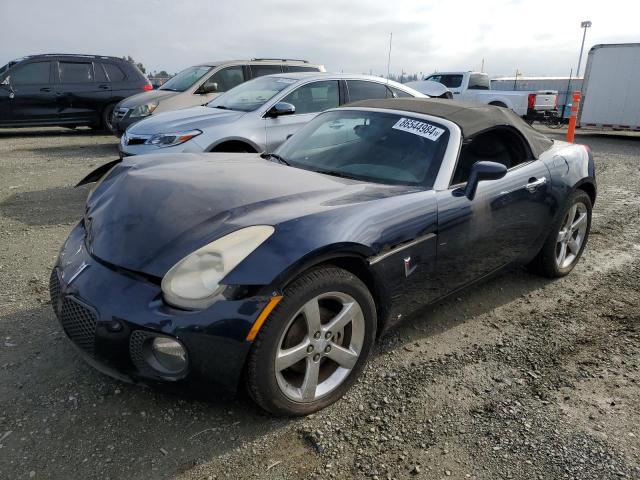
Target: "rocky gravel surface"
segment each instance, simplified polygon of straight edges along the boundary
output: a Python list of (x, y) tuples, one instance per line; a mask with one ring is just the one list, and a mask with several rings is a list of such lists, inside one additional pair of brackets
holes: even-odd
[(305, 419), (275, 419), (264, 414), (245, 399), (214, 392), (173, 392), (130, 386), (104, 376), (85, 365), (65, 339), (48, 303), (48, 273), (62, 242), (81, 214), (86, 189), (72, 189), (73, 184), (92, 169), (116, 156), (116, 139), (78, 129), (0, 130), (0, 478), (178, 478), (183, 480), (236, 478), (507, 479), (640, 479), (640, 136), (579, 132), (577, 142), (589, 144), (595, 152), (599, 187), (591, 236), (585, 256), (570, 276), (553, 282), (517, 269), (418, 312), (379, 341), (362, 378), (342, 401)]

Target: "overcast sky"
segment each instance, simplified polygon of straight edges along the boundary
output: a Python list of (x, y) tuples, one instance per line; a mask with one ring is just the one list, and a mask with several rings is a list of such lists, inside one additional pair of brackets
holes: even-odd
[(567, 75), (571, 67), (576, 68), (582, 35), (580, 20), (591, 20), (594, 26), (588, 31), (585, 52), (595, 43), (640, 42), (640, 0), (476, 0), (472, 1), (420, 0), (252, 0), (55, 0), (0, 0), (0, 66), (14, 58), (30, 54), (54, 52), (99, 54), (120, 56), (131, 55), (151, 70), (175, 71), (203, 61), (259, 57), (303, 58), (323, 64), (331, 71), (385, 73), (387, 61), (389, 33), (393, 32), (391, 72), (430, 73), (435, 70), (480, 69), (483, 57), (487, 73), (513, 75), (517, 69), (527, 75)]

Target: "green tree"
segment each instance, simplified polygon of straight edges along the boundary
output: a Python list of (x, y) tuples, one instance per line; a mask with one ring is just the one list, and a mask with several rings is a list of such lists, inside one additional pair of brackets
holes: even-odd
[(137, 66), (138, 68), (143, 74), (146, 73), (146, 69), (142, 63), (141, 62), (137, 62), (129, 55), (125, 56), (127, 57), (123, 56), (122, 59), (130, 62)]

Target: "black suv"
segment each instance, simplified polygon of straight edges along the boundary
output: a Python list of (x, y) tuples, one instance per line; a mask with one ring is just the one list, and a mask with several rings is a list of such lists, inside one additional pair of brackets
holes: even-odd
[(86, 125), (96, 129), (111, 129), (111, 121), (113, 108), (119, 101), (133, 94), (152, 89), (151, 84), (133, 63), (116, 57), (64, 54), (46, 54), (25, 57), (15, 60), (0, 68), (0, 127), (45, 126), (53, 126), (57, 125), (71, 127)]

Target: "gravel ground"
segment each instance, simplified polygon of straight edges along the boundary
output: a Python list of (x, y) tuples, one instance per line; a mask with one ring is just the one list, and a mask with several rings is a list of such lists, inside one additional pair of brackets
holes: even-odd
[(592, 146), (597, 162), (599, 189), (589, 247), (571, 276), (551, 282), (518, 269), (414, 315), (380, 341), (362, 378), (343, 400), (310, 418), (290, 420), (268, 418), (248, 401), (210, 392), (176, 393), (130, 386), (101, 375), (82, 363), (65, 339), (48, 302), (48, 275), (60, 245), (82, 212), (86, 189), (71, 186), (94, 167), (116, 157), (116, 138), (82, 130), (0, 130), (0, 454), (0, 478), (165, 478), (196, 479), (249, 478), (599, 479), (640, 478), (640, 136), (579, 133), (576, 141)]

